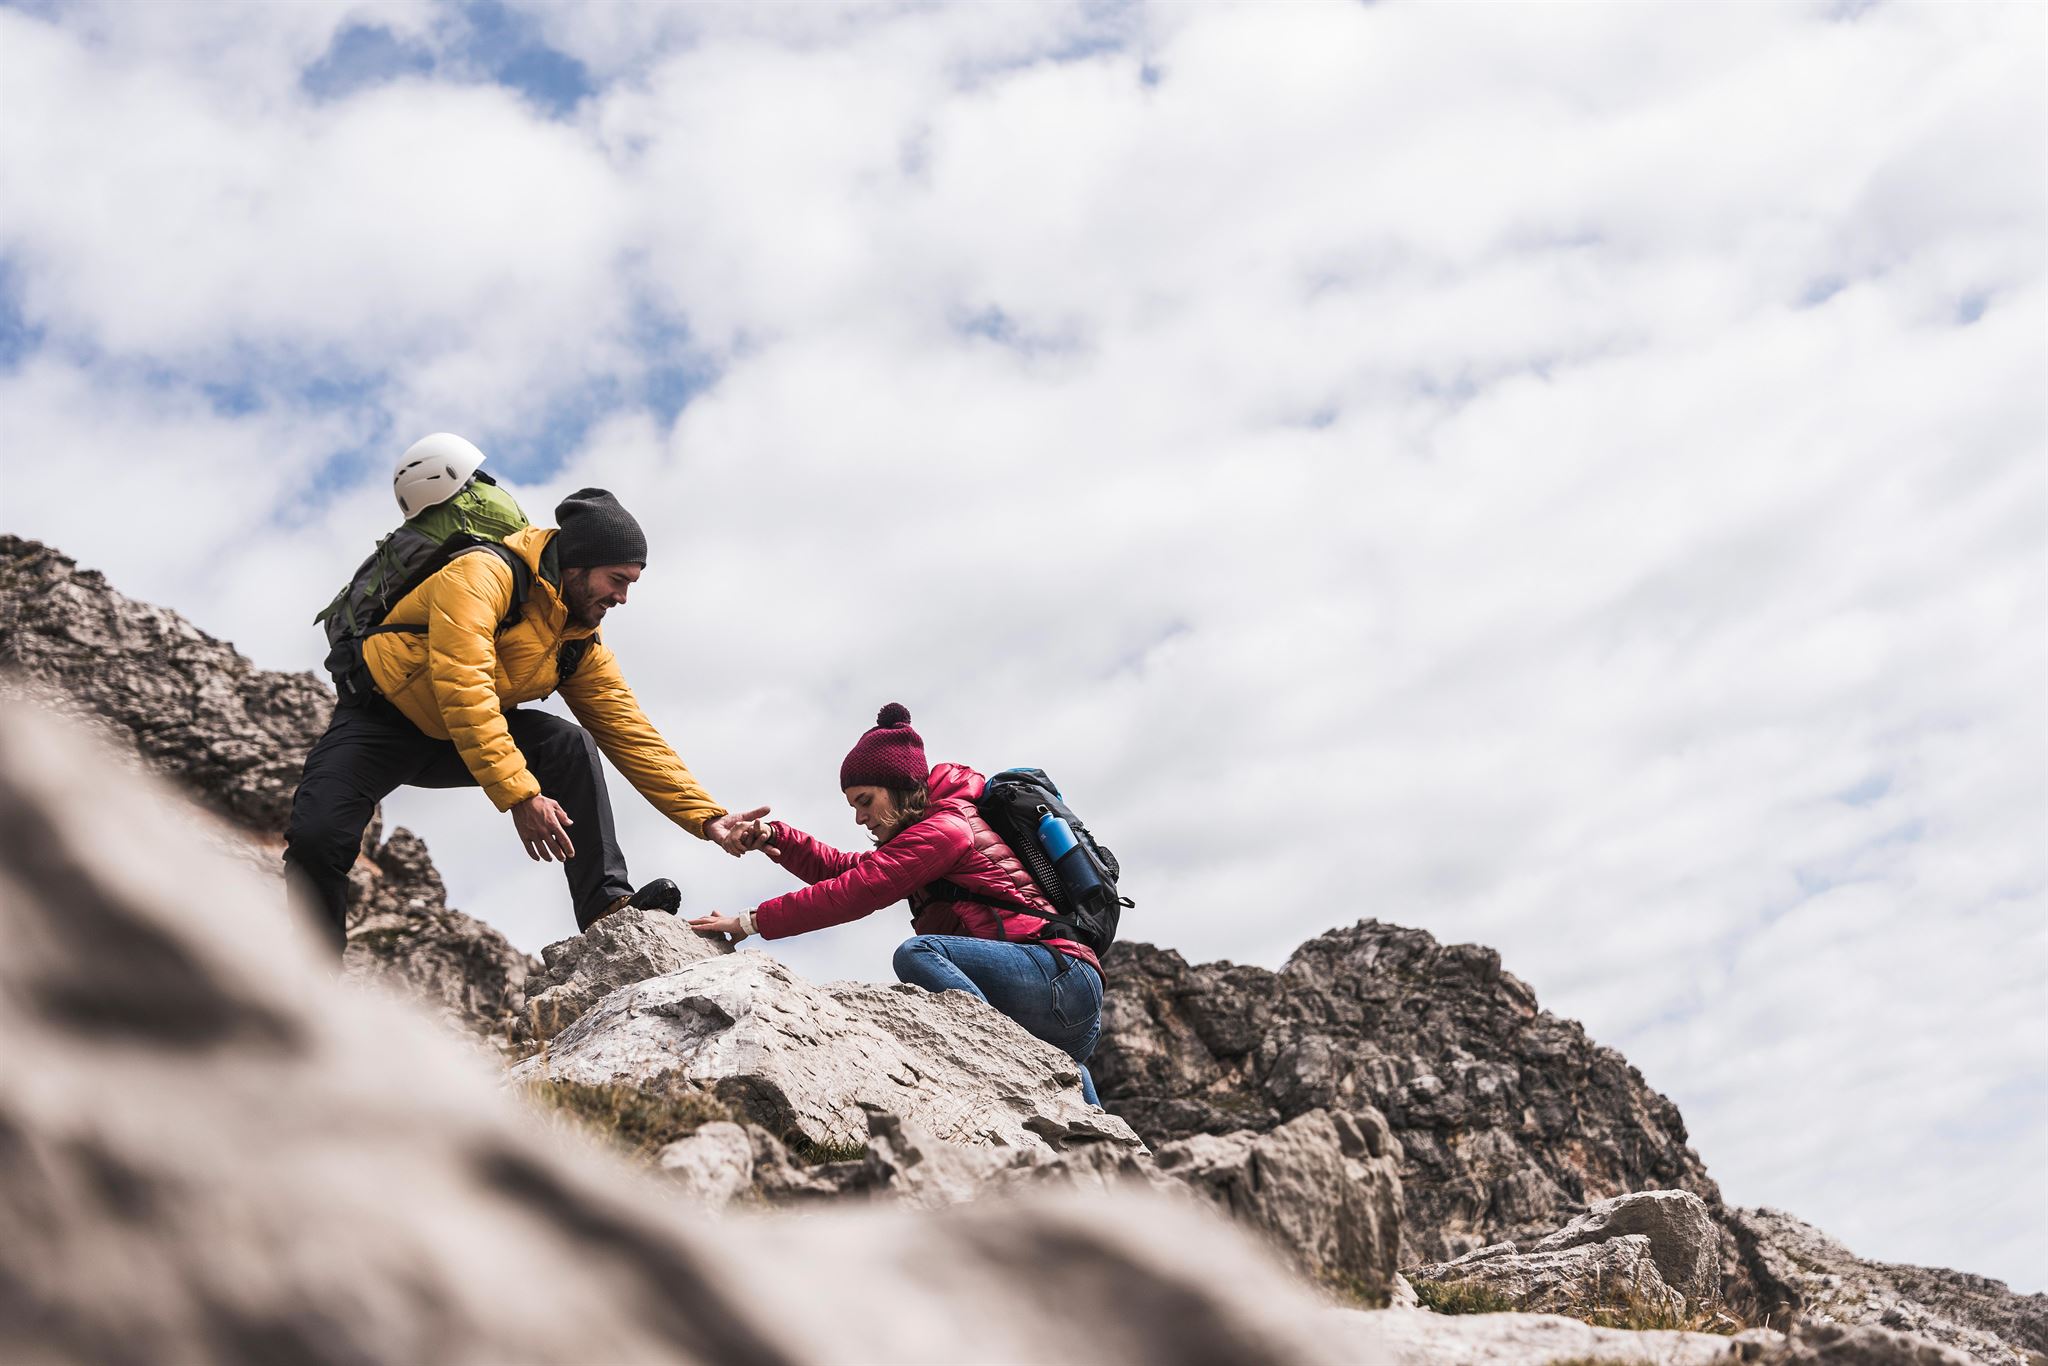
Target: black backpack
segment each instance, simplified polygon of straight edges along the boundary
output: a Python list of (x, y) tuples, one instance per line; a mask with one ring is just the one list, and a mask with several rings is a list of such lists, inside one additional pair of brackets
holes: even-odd
[[(528, 523), (514, 500), (479, 470), (456, 496), (424, 510), (384, 538), (314, 621), (323, 627), (331, 648), (324, 662), (342, 702), (360, 705), (380, 697), (365, 660), (363, 646), (368, 636), (388, 632), (422, 633), (425, 627), (385, 624), (385, 618), (399, 602), (460, 555), (475, 552), (496, 554), (513, 575), (512, 603), (497, 627), (500, 632), (518, 622), (534, 576), (525, 561), (501, 542)], [(557, 688), (576, 671), (595, 636), (564, 642), (557, 655)], [(552, 541), (542, 555), (542, 574), (552, 583), (559, 583)]]
[[(1058, 788), (1041, 769), (1016, 768), (992, 776), (976, 805), (980, 816), (1017, 855), (1056, 912), (1040, 937), (1074, 940), (1101, 954), (1114, 943), (1122, 910), (1135, 904), (1118, 894), (1119, 863), (1066, 804)], [(1039, 914), (1024, 906), (970, 893), (966, 897), (997, 909)]]

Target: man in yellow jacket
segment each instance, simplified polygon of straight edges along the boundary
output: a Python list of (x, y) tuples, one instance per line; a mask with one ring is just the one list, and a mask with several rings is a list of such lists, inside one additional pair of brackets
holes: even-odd
[[(642, 528), (608, 491), (586, 487), (556, 507), (557, 529), (526, 527), (503, 541), (532, 574), (527, 597), (509, 626), (516, 579), (506, 559), (486, 548), (462, 553), (400, 601), (363, 642), (365, 662), (380, 697), (338, 704), (329, 727), (309, 752), (287, 829), (287, 884), (340, 951), (345, 946), (346, 882), (375, 805), (396, 788), (480, 786), (498, 809), (509, 813), (530, 858), (564, 863), (579, 929), (628, 904), (674, 912), (681, 894), (667, 878), (633, 889), (621, 854), (599, 756), (601, 751), (650, 803), (684, 829), (738, 855), (761, 811), (734, 817), (712, 800), (644, 715), (597, 631), (609, 609), (623, 605), (647, 563)], [(545, 698), (558, 689), (580, 725), (520, 704)]]

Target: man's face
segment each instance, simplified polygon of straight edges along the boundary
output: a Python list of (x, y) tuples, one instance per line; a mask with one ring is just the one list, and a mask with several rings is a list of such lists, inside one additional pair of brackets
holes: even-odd
[(583, 569), (573, 568), (563, 572), (563, 595), (573, 624), (594, 629), (599, 626), (608, 610), (626, 603), (630, 587), (640, 578), (641, 567), (632, 563)]

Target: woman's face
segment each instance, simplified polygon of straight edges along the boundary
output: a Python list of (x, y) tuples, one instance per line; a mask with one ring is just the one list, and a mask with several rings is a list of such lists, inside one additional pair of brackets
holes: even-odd
[(891, 833), (901, 814), (893, 792), (884, 786), (863, 785), (843, 789), (856, 821), (878, 844)]

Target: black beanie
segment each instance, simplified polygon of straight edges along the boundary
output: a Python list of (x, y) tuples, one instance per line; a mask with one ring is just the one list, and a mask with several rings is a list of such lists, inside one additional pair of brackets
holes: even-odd
[(607, 490), (586, 487), (568, 496), (554, 511), (559, 529), (556, 541), (558, 564), (563, 568), (585, 568), (630, 563), (645, 567), (647, 544), (639, 524)]

